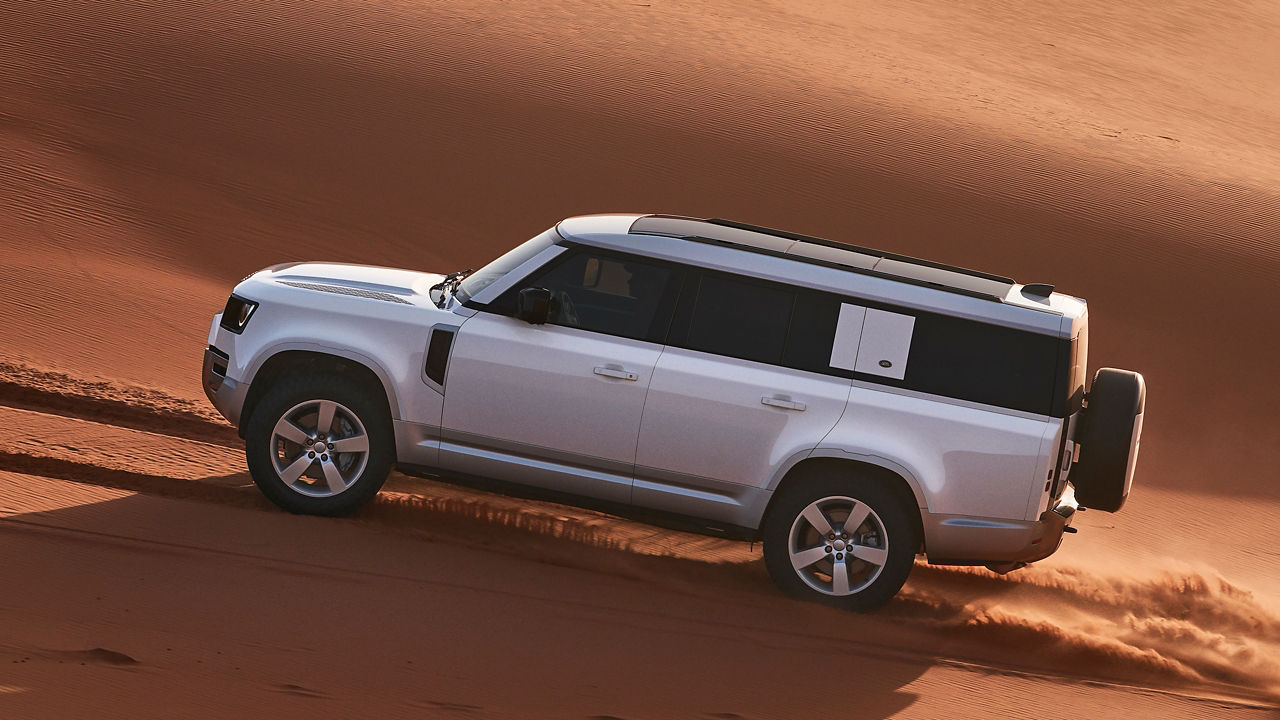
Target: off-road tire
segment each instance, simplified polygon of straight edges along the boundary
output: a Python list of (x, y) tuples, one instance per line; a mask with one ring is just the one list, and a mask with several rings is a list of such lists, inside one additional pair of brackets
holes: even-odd
[[(782, 590), (791, 595), (861, 612), (878, 608), (890, 600), (901, 588), (911, 571), (920, 542), (916, 523), (911, 514), (919, 511), (890, 486), (884, 478), (851, 470), (824, 468), (794, 479), (779, 490), (762, 527), (765, 563), (771, 577)], [(865, 586), (849, 594), (835, 595), (836, 584), (833, 541), (817, 538), (818, 545), (807, 549), (798, 547), (793, 533), (799, 533), (807, 520), (801, 519), (807, 508), (825, 499), (833, 512), (840, 513), (837, 498), (845, 498), (866, 506), (871, 512), (861, 527), (870, 527), (873, 518), (883, 534), (885, 562)], [(800, 569), (793, 566), (793, 556), (804, 552), (813, 553), (824, 546), (833, 547), (828, 559)], [(820, 565), (831, 564), (831, 587), (824, 590), (814, 586), (822, 585)], [(852, 582), (853, 560), (847, 560), (850, 578)], [(811, 524), (801, 532), (812, 535)], [(851, 550), (846, 557), (854, 557)]]
[[(385, 403), (358, 384), (338, 374), (319, 373), (286, 377), (280, 380), (263, 395), (248, 421), (245, 434), (247, 462), (254, 482), (273, 503), (292, 513), (331, 516), (347, 515), (367, 503), (378, 493), (394, 464), (395, 452), (392, 422)], [(351, 467), (349, 483), (343, 489), (323, 497), (323, 492), (332, 492), (331, 487), (323, 484), (324, 468), (317, 469), (322, 453), (316, 453), (316, 464), (303, 471), (319, 475), (320, 479), (301, 478), (301, 482), (292, 485), (281, 478), (281, 448), (289, 445), (277, 433), (277, 424), (292, 409), (323, 402), (334, 403), (339, 409), (331, 425), (347, 428), (362, 425), (368, 448), (361, 468)], [(334, 453), (333, 462), (346, 462), (342, 453)], [(298, 459), (308, 452), (304, 449)]]
[(1074, 439), (1080, 446), (1079, 460), (1070, 471), (1069, 480), (1074, 487), (1076, 501), (1085, 507), (1112, 512), (1120, 510), (1128, 497), (1128, 471), (1130, 449), (1135, 427), (1145, 409), (1145, 383), (1141, 375), (1132, 371), (1103, 368), (1096, 373), (1087, 396), (1087, 407), (1082, 411)]

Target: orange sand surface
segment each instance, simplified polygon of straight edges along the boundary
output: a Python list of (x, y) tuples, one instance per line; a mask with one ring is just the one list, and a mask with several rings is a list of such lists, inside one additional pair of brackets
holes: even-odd
[[(293, 0), (274, 2), (0, 0), (0, 422), (10, 429), (1, 468), (0, 525), (8, 590), (0, 593), (0, 717), (375, 715), (417, 717), (788, 717), (852, 707), (870, 717), (1024, 716), (1276, 717), (1280, 686), (1279, 320), (1280, 262), (1280, 6), (1264, 2), (941, 2), (544, 2)], [(919, 566), (900, 599), (873, 617), (851, 617), (774, 596), (753, 548), (559, 506), (394, 475), (383, 498), (354, 521), (318, 521), (272, 512), (247, 484), (236, 439), (203, 400), (197, 376), (209, 320), (238, 278), (274, 262), (320, 258), (442, 271), (475, 266), (567, 215), (603, 211), (666, 212), (741, 219), (1045, 282), (1090, 301), (1092, 365), (1139, 369), (1151, 389), (1135, 494), (1121, 514), (1087, 513), (1053, 559), (1008, 576)]]

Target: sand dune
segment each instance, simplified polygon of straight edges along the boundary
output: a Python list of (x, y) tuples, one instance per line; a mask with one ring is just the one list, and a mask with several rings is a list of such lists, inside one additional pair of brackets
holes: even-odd
[[(232, 469), (238, 440), (201, 399), (198, 357), (210, 319), (240, 276), (276, 261), (326, 259), (444, 270), (473, 266), (568, 214), (608, 211), (660, 211), (743, 219), (1047, 282), (1091, 302), (1093, 365), (1140, 369), (1151, 387), (1137, 491), (1122, 514), (1089, 513), (1057, 557), (1004, 579), (972, 571), (918, 568), (902, 599), (877, 618), (850, 620), (869, 647), (969, 660), (1012, 671), (1276, 697), (1280, 584), (1276, 518), (1280, 329), (1269, 301), (1280, 283), (1279, 9), (1253, 2), (962, 4), (918, 0), (884, 6), (797, 2), (500, 3), (214, 2), (0, 2), (0, 331), (0, 414), (26, 429), (22, 445), (3, 449), (0, 467), (117, 488), (261, 508), (262, 501)], [(399, 528), (428, 517), (462, 534), (493, 525), (546, 536), (546, 557), (572, 564), (585, 547), (625, 556), (626, 573), (688, 590), (710, 575), (720, 589), (769, 592), (750, 548), (577, 511), (398, 477), (366, 520)], [(76, 455), (98, 431), (107, 439), (101, 458)], [(212, 448), (162, 456), (178, 440), (210, 442)]]

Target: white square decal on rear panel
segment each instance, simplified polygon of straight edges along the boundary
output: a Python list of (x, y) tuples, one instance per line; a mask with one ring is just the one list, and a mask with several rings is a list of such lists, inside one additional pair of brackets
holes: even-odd
[(913, 316), (868, 308), (863, 325), (861, 341), (858, 348), (854, 371), (898, 379), (904, 379), (915, 320)]
[(841, 303), (829, 366), (854, 371), (867, 308), (860, 306)]

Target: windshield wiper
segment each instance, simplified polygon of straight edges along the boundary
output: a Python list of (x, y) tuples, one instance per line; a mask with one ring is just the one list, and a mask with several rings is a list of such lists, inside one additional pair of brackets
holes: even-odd
[(475, 271), (473, 268), (450, 273), (439, 283), (430, 288), (428, 292), (435, 292), (438, 288), (441, 292), (439, 301), (436, 302), (437, 307), (443, 308), (446, 299), (450, 293), (454, 292), (462, 280)]

